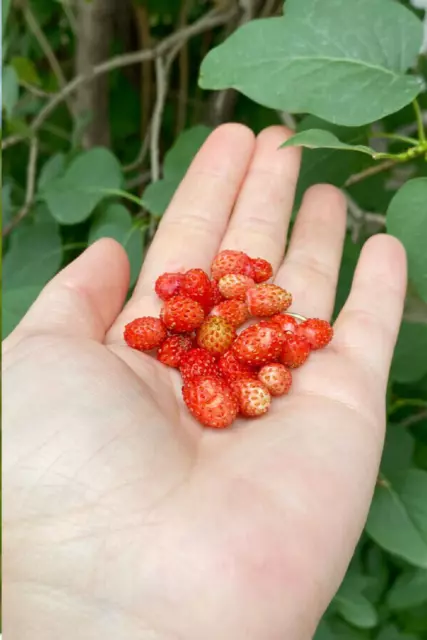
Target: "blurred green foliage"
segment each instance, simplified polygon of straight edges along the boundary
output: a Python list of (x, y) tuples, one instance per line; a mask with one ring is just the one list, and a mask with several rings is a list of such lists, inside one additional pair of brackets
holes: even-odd
[[(137, 12), (141, 10), (154, 47), (189, 24), (224, 15), (224, 19), (184, 40), (171, 65), (159, 122), (151, 121), (159, 96), (152, 61), (141, 66), (111, 70), (107, 76), (111, 148), (83, 145), (88, 117), (72, 116), (66, 101), (61, 99), (45, 118), (40, 116), (61, 91), (58, 76), (21, 8), (28, 4), (3, 2), (3, 178), (2, 201), (3, 245), (3, 336), (9, 335), (50, 277), (91, 243), (106, 235), (121, 242), (130, 256), (132, 288), (156, 225), (196, 152), (216, 123), (215, 94), (201, 90), (198, 80), (202, 63), (202, 87), (226, 90), (233, 107), (221, 119), (237, 119), (256, 131), (285, 120), (299, 132), (322, 128), (349, 145), (369, 145), (392, 160), (377, 172), (378, 161), (356, 151), (328, 148), (304, 149), (295, 207), (296, 211), (306, 188), (320, 181), (343, 187), (349, 198), (348, 228), (337, 295), (335, 316), (346, 299), (361, 247), (369, 235), (386, 229), (403, 241), (408, 253), (410, 279), (408, 301), (391, 373), (387, 399), (388, 431), (380, 474), (365, 531), (343, 583), (319, 627), (315, 640), (416, 640), (427, 636), (427, 147), (411, 101), (417, 96), (420, 112), (427, 110), (427, 62), (425, 53), (417, 56), (421, 44), (423, 11), (393, 0), (329, 0), (319, 4), (311, 0), (287, 0), (285, 17), (281, 17), (281, 3), (257, 3), (259, 13), (268, 4), (274, 17), (239, 27), (238, 1), (138, 0), (128, 6), (134, 30), (134, 42), (125, 42), (117, 31), (111, 41), (111, 55), (125, 55), (129, 47), (138, 48)], [(30, 9), (67, 81), (72, 82), (79, 35), (73, 28), (73, 5), (65, 1), (38, 0)], [(305, 11), (319, 11), (312, 25), (300, 19)], [(160, 175), (154, 181), (153, 152), (158, 156)], [(377, 29), (387, 13), (387, 29)], [(415, 138), (413, 146), (396, 136)], [(344, 59), (345, 73), (333, 58)], [(153, 141), (153, 125), (158, 127), (158, 137)], [(240, 89), (238, 94), (228, 93), (232, 87)]]

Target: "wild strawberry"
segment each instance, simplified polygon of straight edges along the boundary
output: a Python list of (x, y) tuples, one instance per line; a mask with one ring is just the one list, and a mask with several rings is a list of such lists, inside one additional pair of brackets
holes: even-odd
[(199, 303), (189, 298), (178, 295), (166, 301), (161, 313), (161, 317), (167, 328), (174, 332), (179, 333), (190, 332), (199, 327), (203, 322), (205, 315), (203, 308)]
[(124, 334), (124, 338), (129, 347), (142, 351), (148, 351), (158, 347), (163, 343), (167, 336), (167, 331), (165, 325), (160, 319), (152, 317), (142, 317), (134, 320), (125, 326)]
[(233, 344), (233, 351), (238, 359), (243, 362), (252, 366), (260, 366), (278, 360), (280, 354), (282, 349), (284, 334), (274, 326), (264, 322), (264, 325), (256, 324), (244, 329), (237, 338)]
[(234, 328), (241, 326), (249, 317), (247, 306), (245, 302), (239, 300), (231, 299), (222, 302), (215, 306), (211, 311), (211, 315), (225, 318)]
[(273, 284), (259, 284), (254, 287), (249, 289), (246, 294), (246, 299), (250, 315), (263, 317), (268, 316), (272, 316), (285, 310), (291, 305), (292, 299), (292, 295), (277, 285)]
[(211, 301), (211, 283), (206, 273), (201, 269), (192, 269), (183, 274), (183, 276), (180, 290), (180, 294), (198, 302), (205, 310), (210, 307)]
[(215, 357), (204, 349), (198, 348), (194, 348), (182, 355), (179, 368), (182, 377), (185, 384), (194, 378), (200, 376), (206, 376), (221, 377), (221, 373), (218, 367)]
[(232, 388), (238, 400), (240, 413), (244, 416), (249, 417), (256, 417), (265, 414), (269, 409), (271, 402), (271, 396), (266, 386), (261, 381), (252, 379), (238, 379), (232, 383)]
[(227, 274), (218, 281), (218, 288), (224, 298), (229, 299), (236, 299), (244, 301), (246, 296), (246, 293), (249, 288), (254, 287), (254, 280), (247, 276), (240, 274)]
[(205, 349), (217, 357), (226, 351), (230, 347), (236, 336), (235, 330), (227, 320), (221, 317), (211, 316), (206, 319), (197, 332), (197, 342), (199, 347)]
[(211, 289), (210, 302), (211, 308), (212, 308), (219, 304), (223, 301), (223, 298), (220, 291), (219, 292), (218, 283), (216, 280), (212, 280), (211, 283)]
[(290, 368), (296, 368), (302, 365), (307, 359), (310, 353), (310, 344), (305, 337), (296, 334), (286, 333), (280, 358), (282, 364)]
[(333, 336), (333, 330), (331, 326), (327, 321), (315, 318), (310, 318), (301, 323), (298, 327), (297, 334), (306, 338), (310, 344), (311, 349), (315, 350), (323, 348), (329, 344)]
[(251, 259), (253, 274), (253, 278), (256, 283), (261, 283), (266, 281), (273, 276), (273, 269), (271, 264), (267, 261), (261, 258)]
[(199, 376), (187, 382), (182, 389), (183, 398), (191, 414), (204, 426), (214, 428), (220, 429), (228, 427), (232, 424), (236, 417), (238, 412), (238, 402), (233, 392), (226, 382), (220, 378), (208, 376)]
[(296, 333), (298, 326), (298, 322), (293, 316), (286, 314), (277, 314), (271, 317), (270, 322), (277, 324), (281, 329), (284, 332)]
[(220, 280), (221, 277), (228, 274), (240, 274), (252, 277), (253, 270), (252, 269), (251, 259), (244, 253), (240, 251), (228, 250), (223, 250), (216, 256), (211, 265), (211, 272), (213, 280)]
[(221, 372), (221, 374), (226, 380), (231, 381), (243, 378), (251, 378), (256, 379), (256, 373), (254, 369), (248, 365), (238, 360), (232, 350), (228, 350), (218, 359), (218, 366)]
[(164, 364), (173, 367), (178, 368), (183, 354), (193, 348), (193, 341), (192, 337), (184, 335), (169, 336), (162, 344), (159, 349), (157, 355), (157, 359)]
[(272, 396), (280, 396), (288, 393), (292, 382), (292, 375), (289, 369), (288, 369), (283, 365), (279, 363), (272, 363), (263, 366), (258, 373), (258, 378), (267, 388)]
[(159, 298), (165, 301), (179, 294), (182, 281), (184, 275), (180, 273), (165, 273), (157, 278), (155, 285), (155, 290)]

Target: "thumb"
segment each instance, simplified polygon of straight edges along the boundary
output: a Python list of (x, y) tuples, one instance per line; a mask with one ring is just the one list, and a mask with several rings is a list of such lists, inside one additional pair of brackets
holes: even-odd
[(108, 237), (93, 244), (76, 259), (54, 277), (45, 287), (27, 313), (5, 343), (6, 348), (27, 335), (42, 333), (49, 333), (88, 338), (98, 341), (103, 341), (105, 334), (122, 308), (129, 284), (129, 265), (126, 253), (120, 244)]

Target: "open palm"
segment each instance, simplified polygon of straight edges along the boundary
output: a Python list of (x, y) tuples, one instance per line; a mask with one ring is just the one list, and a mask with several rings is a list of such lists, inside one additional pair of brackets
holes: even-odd
[(343, 576), (364, 523), (375, 481), (383, 441), (385, 392), (389, 365), (400, 320), (406, 283), (404, 252), (398, 242), (387, 236), (372, 237), (361, 254), (350, 297), (335, 325), (335, 339), (326, 350), (314, 353), (303, 367), (295, 372), (291, 394), (274, 402), (268, 415), (253, 421), (237, 421), (230, 431), (205, 430), (190, 417), (181, 398), (179, 374), (146, 355), (130, 350), (121, 339), (125, 323), (137, 316), (159, 314), (152, 283), (161, 272), (199, 267), (207, 269), (218, 248), (240, 249), (273, 262), (276, 282), (293, 292), (295, 312), (328, 319), (332, 311), (345, 227), (345, 200), (340, 192), (326, 185), (314, 187), (305, 195), (284, 262), (283, 257), (299, 164), (298, 149), (277, 150), (289, 132), (280, 126), (267, 129), (256, 138), (242, 125), (223, 125), (213, 133), (198, 154), (162, 222), (146, 258), (134, 295), (122, 310), (128, 283), (128, 262), (121, 247), (109, 239), (98, 242), (50, 283), (4, 346), (4, 490), (5, 564), (4, 632), (8, 640), (110, 640), (309, 640)]

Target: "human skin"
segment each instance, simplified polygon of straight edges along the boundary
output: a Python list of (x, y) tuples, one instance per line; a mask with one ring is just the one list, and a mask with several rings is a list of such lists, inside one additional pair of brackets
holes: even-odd
[(406, 262), (403, 248), (396, 239), (381, 234), (370, 238), (362, 251), (349, 297), (334, 326), (335, 337), (327, 349), (313, 353), (303, 367), (295, 371), (290, 395), (275, 400), (268, 415), (256, 420), (238, 420), (229, 431), (204, 430), (188, 413), (181, 398), (179, 374), (147, 355), (128, 349), (122, 338), (124, 324), (138, 316), (158, 314), (160, 307), (152, 283), (162, 272), (199, 267), (206, 270), (220, 248), (238, 249), (272, 262), (276, 281), (294, 294), (293, 310), (305, 316), (331, 318), (346, 222), (345, 197), (332, 186), (318, 185), (306, 193), (283, 260), (299, 165), (298, 149), (277, 150), (290, 132), (280, 126), (266, 129), (257, 138), (243, 125), (229, 124), (217, 128), (199, 152), (164, 217), (148, 253), (132, 298), (124, 305), (130, 272), (124, 250), (109, 238), (97, 242), (49, 283), (18, 327), (4, 343), (3, 369), (4, 485), (4, 637), (13, 640), (308, 640), (341, 582), (365, 522), (378, 471), (385, 427), (385, 396), (389, 367), (401, 317), (406, 285)]

